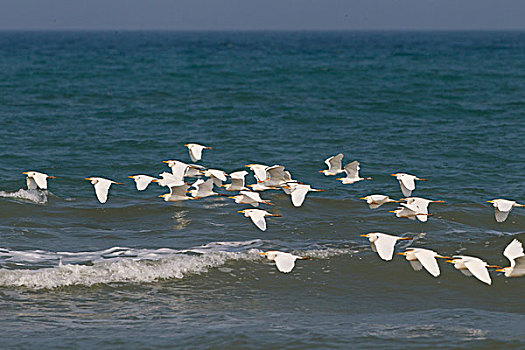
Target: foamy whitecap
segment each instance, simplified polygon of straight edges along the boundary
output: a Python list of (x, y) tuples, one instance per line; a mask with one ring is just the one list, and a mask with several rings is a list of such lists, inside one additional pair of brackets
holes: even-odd
[[(77, 285), (90, 286), (101, 283), (148, 283), (164, 279), (181, 278), (190, 275), (205, 273), (210, 269), (222, 267), (229, 261), (256, 261), (267, 262), (259, 254), (264, 241), (260, 240), (251, 240), (236, 242), (213, 242), (197, 247), (184, 250), (176, 250), (168, 248), (152, 249), (138, 249), (122, 247), (114, 247), (104, 250), (88, 252), (48, 252), (40, 250), (26, 251), (14, 251), (6, 249), (0, 249), (0, 265), (11, 263), (26, 267), (23, 269), (0, 268), (0, 287), (24, 287), (38, 290)], [(294, 251), (295, 253), (320, 259), (326, 259), (336, 255), (351, 254), (355, 252), (349, 249), (327, 248), (301, 251)], [(44, 264), (53, 266), (34, 269), (43, 265)]]
[(20, 189), (15, 192), (10, 192), (0, 191), (0, 197), (17, 199), (29, 201), (40, 204), (44, 204), (48, 202), (47, 191), (37, 190), (32, 190)]

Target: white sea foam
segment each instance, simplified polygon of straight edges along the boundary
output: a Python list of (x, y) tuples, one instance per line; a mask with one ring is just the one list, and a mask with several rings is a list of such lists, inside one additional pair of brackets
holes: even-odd
[(29, 201), (40, 204), (44, 204), (48, 202), (48, 197), (47, 192), (48, 191), (19, 189), (18, 191), (14, 192), (10, 192), (0, 191), (0, 197), (17, 199)]
[[(204, 273), (213, 268), (221, 267), (229, 261), (257, 261), (266, 262), (259, 254), (264, 241), (260, 240), (252, 240), (237, 242), (213, 242), (185, 250), (176, 250), (168, 248), (152, 249), (137, 249), (122, 247), (113, 247), (105, 250), (86, 252), (51, 252), (39, 250), (25, 251), (17, 251), (0, 248), (0, 265), (10, 263), (25, 267), (24, 269), (0, 268), (0, 287), (24, 287), (32, 289), (48, 289), (76, 285), (90, 286), (101, 283), (148, 283), (160, 280), (177, 278), (181, 279), (185, 276)], [(298, 251), (294, 253), (321, 259), (326, 259), (336, 255), (351, 254), (355, 251), (348, 249), (329, 248)], [(40, 267), (43, 265), (51, 265), (51, 267)]]

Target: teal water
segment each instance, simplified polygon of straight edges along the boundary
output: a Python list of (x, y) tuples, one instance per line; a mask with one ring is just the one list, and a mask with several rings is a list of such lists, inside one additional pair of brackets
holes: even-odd
[[(413, 271), (400, 255), (388, 263), (380, 260), (360, 234), (377, 231), (415, 237), (413, 242), (398, 244), (397, 251), (408, 245), (433, 249), (444, 255), (465, 254), (478, 256), (492, 264), (508, 266), (501, 252), (514, 237), (525, 242), (525, 210), (516, 207), (504, 223), (496, 223), (488, 199), (505, 198), (525, 202), (523, 182), (525, 119), (525, 32), (362, 32), (292, 33), (46, 32), (1, 32), (0, 41), (0, 334), (4, 348), (110, 349), (213, 348), (241, 349), (271, 347), (290, 348), (524, 348), (524, 279), (509, 279), (492, 272), (493, 285), (487, 286), (441, 262), (441, 277)], [(166, 191), (156, 185), (138, 193), (128, 175), (143, 173), (155, 176), (168, 169), (161, 160), (174, 159), (190, 162), (184, 143), (198, 142), (215, 148), (204, 152), (202, 165), (234, 172), (251, 163), (284, 164), (294, 177), (326, 192), (309, 194), (302, 208), (294, 208), (285, 193), (274, 191), (261, 195), (276, 204), (268, 209), (284, 217), (268, 220), (268, 231), (262, 232), (236, 211), (246, 208), (222, 197), (173, 204), (156, 197)], [(400, 198), (399, 184), (389, 174), (406, 171), (430, 180), (418, 183), (414, 195), (447, 201), (430, 207), (434, 216), (424, 223), (393, 217), (391, 204), (372, 211), (358, 198), (377, 192)], [(362, 175), (374, 180), (347, 185), (318, 173), (327, 157), (344, 152), (344, 163), (359, 159)], [(298, 262), (292, 274), (281, 274), (257, 253), (269, 249), (278, 249), (311, 256), (313, 260)], [(23, 191), (26, 170), (38, 170), (58, 177), (49, 181), (49, 193), (34, 195)], [(85, 176), (103, 176), (126, 184), (112, 187), (108, 203), (99, 205)]]

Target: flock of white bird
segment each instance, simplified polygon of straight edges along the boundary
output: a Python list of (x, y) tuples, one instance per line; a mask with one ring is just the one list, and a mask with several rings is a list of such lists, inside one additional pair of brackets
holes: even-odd
[[(267, 190), (282, 190), (291, 197), (292, 204), (297, 208), (302, 205), (308, 192), (323, 191), (293, 179), (290, 173), (281, 165), (268, 166), (263, 164), (252, 164), (246, 165), (254, 174), (257, 183), (250, 185), (245, 184), (246, 171), (237, 171), (230, 174), (218, 169), (208, 169), (196, 164), (187, 164), (178, 160), (165, 160), (171, 171), (161, 173), (158, 178), (146, 175), (128, 176), (135, 181), (137, 190), (143, 191), (153, 182), (168, 188), (170, 192), (159, 196), (169, 202), (200, 199), (211, 196), (225, 196), (234, 200), (239, 204), (250, 204), (253, 208), (237, 211), (250, 219), (262, 232), (267, 229), (265, 217), (276, 217), (280, 216), (259, 208), (260, 204), (273, 205), (270, 201), (261, 198), (259, 192)], [(473, 256), (460, 256), (446, 257), (426, 248), (407, 248), (405, 252), (397, 253), (405, 256), (414, 270), (418, 271), (424, 269), (435, 277), (440, 276), (440, 269), (436, 258), (443, 258), (467, 276), (472, 276), (489, 285), (492, 283), (488, 268), (496, 268), (495, 271), (504, 272), (506, 277), (518, 277), (525, 276), (525, 256), (522, 243), (515, 238), (505, 249), (503, 254), (510, 262), (510, 266), (504, 268), (494, 265), (490, 265), (481, 259)], [(431, 215), (428, 211), (429, 203), (445, 203), (440, 200), (433, 200), (417, 197), (410, 197), (416, 186), (416, 181), (428, 181), (413, 175), (404, 173), (391, 174), (399, 181), (401, 190), (405, 198), (394, 200), (385, 195), (375, 194), (360, 198), (366, 201), (371, 209), (378, 209), (381, 205), (392, 202), (400, 203), (400, 207), (390, 212), (395, 213), (397, 217), (426, 222)], [(343, 154), (338, 154), (325, 160), (328, 169), (318, 171), (327, 176), (334, 176), (344, 172), (347, 177), (337, 178), (344, 184), (351, 184), (372, 178), (363, 178), (359, 176), (360, 164), (357, 160), (342, 167)], [(369, 239), (372, 250), (378, 253), (379, 257), (387, 262), (393, 259), (395, 243), (400, 240), (411, 240), (411, 237), (399, 237), (377, 232), (360, 235)], [(296, 260), (311, 258), (279, 251), (267, 251), (260, 254), (275, 262), (277, 269), (285, 274), (293, 270)], [(123, 183), (100, 177), (86, 177), (94, 187), (96, 196), (100, 203), (106, 203), (111, 185)], [(525, 207), (513, 201), (504, 199), (495, 199), (486, 202), (492, 203), (495, 209), (495, 217), (497, 222), (505, 221), (513, 207)], [(25, 172), (28, 189), (38, 190), (47, 190), (47, 179), (56, 177), (34, 171)], [(196, 143), (185, 144), (192, 162), (201, 161), (203, 150), (213, 149)], [(239, 193), (233, 197), (213, 191), (215, 187)], [(187, 183), (185, 178), (198, 177), (192, 184)], [(231, 182), (225, 184), (229, 176)]]

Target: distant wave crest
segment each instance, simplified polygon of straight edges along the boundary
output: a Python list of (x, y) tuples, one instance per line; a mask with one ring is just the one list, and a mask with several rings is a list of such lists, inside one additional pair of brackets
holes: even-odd
[[(263, 260), (259, 254), (264, 243), (261, 239), (241, 242), (214, 242), (185, 250), (175, 250), (167, 248), (153, 249), (135, 249), (123, 247), (114, 247), (106, 250), (87, 252), (51, 252), (39, 250), (29, 251), (17, 251), (5, 249), (0, 249), (0, 264), (9, 268), (0, 268), (0, 287), (24, 287), (37, 290), (42, 289), (49, 289), (77, 285), (90, 286), (102, 283), (148, 283), (160, 280), (176, 278), (181, 279), (188, 275), (205, 273), (212, 268), (219, 267), (230, 261), (242, 260), (247, 261)], [(310, 250), (296, 253), (318, 258), (327, 258), (331, 256), (352, 253), (347, 249), (326, 248), (328, 249)]]

